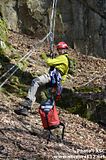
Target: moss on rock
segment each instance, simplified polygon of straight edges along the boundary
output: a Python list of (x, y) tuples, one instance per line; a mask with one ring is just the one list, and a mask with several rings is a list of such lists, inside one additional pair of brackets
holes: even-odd
[(6, 23), (4, 19), (1, 18), (0, 21), (0, 54), (12, 52), (10, 51), (13, 49), (12, 45), (8, 42), (8, 28)]
[(8, 31), (6, 22), (2, 19), (0, 19), (0, 38), (3, 42), (7, 43), (5, 42), (8, 42)]
[[(92, 87), (84, 87), (80, 89), (76, 90), (76, 92), (72, 92), (68, 89), (63, 89), (62, 98), (60, 102), (58, 102), (58, 106), (59, 106), (67, 110), (71, 113), (80, 115), (80, 116), (88, 119), (89, 120), (96, 122), (103, 121), (104, 124), (106, 124), (106, 120), (105, 116), (106, 112), (106, 103), (103, 97), (105, 91), (101, 88), (96, 86)], [(102, 96), (102, 98), (99, 97)], [(94, 100), (93, 98), (94, 96)], [(97, 96), (98, 95), (100, 96)]]

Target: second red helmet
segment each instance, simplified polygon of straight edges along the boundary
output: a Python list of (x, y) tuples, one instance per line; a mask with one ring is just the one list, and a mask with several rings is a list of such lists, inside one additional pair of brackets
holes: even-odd
[(68, 49), (68, 45), (64, 42), (59, 42), (57, 45), (57, 49)]

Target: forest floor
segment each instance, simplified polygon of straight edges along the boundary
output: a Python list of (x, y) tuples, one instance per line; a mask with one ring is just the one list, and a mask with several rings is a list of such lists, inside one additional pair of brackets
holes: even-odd
[[(0, 95), (0, 159), (23, 160), (29, 160), (52, 159), (56, 160), (61, 159), (106, 159), (106, 128), (96, 123), (89, 121), (85, 118), (80, 117), (78, 114), (72, 114), (65, 110), (59, 107), (58, 108), (60, 111), (60, 120), (65, 123), (65, 133), (63, 142), (59, 141), (56, 135), (60, 134), (61, 128), (57, 129), (53, 131), (54, 136), (53, 136), (48, 144), (47, 143), (48, 132), (43, 129), (40, 117), (38, 110), (40, 104), (35, 102), (34, 107), (34, 112), (30, 112), (27, 117), (15, 114), (14, 110), (18, 107), (20, 102), (23, 101), (23, 97), (17, 96), (13, 93), (7, 93), (1, 92)], [(73, 87), (76, 89), (88, 85), (91, 87), (94, 86), (99, 86), (104, 89), (106, 84), (106, 59), (96, 58), (92, 56), (83, 55), (80, 53), (76, 52), (70, 48), (69, 52), (69, 56), (74, 58), (77, 62), (77, 66), (75, 75), (73, 76), (68, 75), (67, 80), (63, 86), (69, 89)], [(47, 67), (41, 59), (40, 54), (45, 51), (48, 52), (48, 46), (44, 44), (45, 45), (38, 47), (28, 60), (29, 64), (26, 72), (35, 72), (39, 75), (47, 71)], [(38, 40), (24, 35), (11, 32), (9, 38), (10, 42), (14, 47), (20, 51), (20, 54), (24, 55), (24, 53), (28, 52), (35, 43)], [(13, 60), (10, 61), (13, 63)]]

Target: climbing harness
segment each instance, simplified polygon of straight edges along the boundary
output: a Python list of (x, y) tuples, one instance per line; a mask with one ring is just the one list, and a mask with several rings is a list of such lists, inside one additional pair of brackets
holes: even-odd
[(58, 98), (61, 97), (62, 89), (62, 85), (61, 84), (62, 78), (60, 72), (55, 68), (54, 67), (51, 71), (51, 68), (49, 72), (51, 73), (49, 73), (51, 81), (50, 79), (50, 90), (52, 90), (48, 93), (52, 92), (53, 94), (53, 91), (56, 95), (55, 101), (56, 100), (58, 96)]

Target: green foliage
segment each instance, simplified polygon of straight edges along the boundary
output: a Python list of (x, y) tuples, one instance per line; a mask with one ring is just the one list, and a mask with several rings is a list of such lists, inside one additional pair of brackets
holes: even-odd
[[(83, 97), (77, 96), (73, 91), (72, 93), (69, 89), (65, 88), (67, 89), (63, 89), (62, 97), (61, 101), (58, 102), (57, 105), (67, 110), (71, 113), (80, 115), (80, 116), (88, 119), (89, 120), (96, 122), (98, 122), (98, 119), (100, 119), (100, 115), (97, 116), (98, 113), (97, 108), (98, 108), (102, 107), (102, 111), (104, 106), (105, 109), (106, 103), (104, 100), (98, 98), (98, 99), (93, 100), (89, 100), (89, 97), (88, 99), (83, 96), (82, 96)], [(76, 88), (76, 90), (77, 94), (80, 95), (81, 92), (84, 96), (84, 93), (85, 93), (86, 96), (86, 92), (89, 96), (89, 93), (95, 93), (95, 94), (103, 91), (102, 88), (95, 86), (97, 87), (93, 86), (95, 87), (84, 87), (77, 90)]]
[(8, 30), (7, 25), (5, 21), (6, 20), (0, 19), (0, 53), (6, 53), (7, 51), (7, 53), (11, 51), (12, 49), (13, 51), (13, 49), (12, 45), (8, 42)]
[(18, 64), (19, 69), (23, 71), (25, 71), (28, 65), (28, 63), (25, 59), (24, 61), (22, 61), (19, 63)]
[[(3, 19), (0, 19), (0, 75), (1, 75), (7, 71), (12, 65), (17, 64), (21, 58), (20, 52), (19, 54), (8, 41), (8, 29), (6, 23)], [(27, 93), (28, 87), (28, 83), (30, 80), (32, 76), (24, 71), (25, 71), (28, 65), (28, 62), (26, 61), (21, 61), (18, 65), (17, 67), (19, 68), (15, 75), (11, 77), (11, 78), (8, 82), (8, 83), (3, 86), (2, 91), (6, 93), (7, 94), (15, 94), (22, 97), (26, 95)], [(6, 78), (5, 76), (0, 82), (1, 84), (10, 74), (9, 72)]]
[(86, 117), (87, 119), (87, 106), (85, 101), (81, 98), (77, 98), (73, 97), (73, 105), (72, 106), (67, 108), (68, 111), (74, 114), (78, 114), (82, 117)]
[(16, 54), (12, 54), (10, 57), (11, 59), (15, 59), (17, 62), (21, 57), (19, 53), (14, 53)]
[(7, 34), (8, 36), (8, 31), (6, 23), (4, 20), (0, 19), (0, 38), (3, 42), (7, 42), (8, 41), (8, 37)]
[(3, 50), (0, 46), (0, 53), (3, 53)]
[(19, 85), (19, 78), (16, 76), (12, 76), (11, 81), (10, 79), (11, 83), (12, 84)]
[(76, 90), (79, 92), (87, 93), (92, 92), (97, 93), (102, 91), (102, 88), (97, 86), (93, 87), (92, 87), (84, 86), (86, 87), (82, 87)]
[(19, 61), (21, 58), (20, 54), (18, 52), (16, 53), (11, 55), (10, 58), (11, 59), (12, 59), (19, 64), (16, 66), (21, 70), (23, 71), (26, 70), (26, 69), (28, 65), (29, 64), (27, 60), (24, 60), (20, 62)]
[[(26, 68), (28, 64), (26, 61), (23, 61), (19, 63), (20, 66), (18, 67), (20, 67), (18, 71), (16, 72), (14, 76), (11, 77), (11, 80), (10, 78), (7, 85), (6, 83), (3, 87), (3, 90), (2, 91), (6, 93), (7, 95), (7, 93), (10, 94), (10, 93), (13, 94), (17, 95), (21, 97), (25, 96), (27, 93), (28, 88), (28, 84), (30, 80), (31, 78), (32, 80), (32, 78), (31, 74), (30, 74), (26, 72), (23, 71), (26, 69)], [(0, 75), (1, 75), (7, 71), (11, 66), (12, 65), (11, 62), (11, 58), (15, 61), (15, 64), (18, 60), (19, 62), (20, 56), (17, 52), (17, 54), (14, 54), (10, 57), (12, 58), (8, 57), (7, 56), (7, 55), (2, 53), (2, 55), (0, 52)], [(5, 80), (6, 77), (4, 77), (0, 82), (0, 83), (4, 82), (2, 81)], [(6, 75), (8, 76), (11, 74)]]
[(16, 76), (12, 76), (8, 84), (5, 85), (3, 89), (2, 87), (2, 92), (3, 92), (9, 95), (9, 94), (18, 95), (20, 97), (25, 97), (27, 94), (28, 86), (24, 84), (21, 83), (20, 78), (21, 77)]

